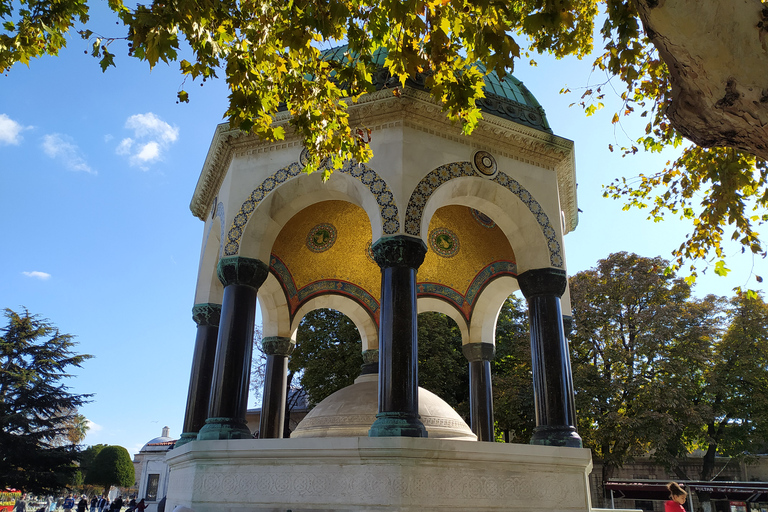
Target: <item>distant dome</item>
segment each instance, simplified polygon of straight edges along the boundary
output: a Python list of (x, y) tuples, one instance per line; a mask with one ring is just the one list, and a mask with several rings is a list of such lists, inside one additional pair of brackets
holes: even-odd
[(166, 425), (162, 430), (161, 436), (153, 439), (149, 441), (142, 447), (141, 452), (152, 451), (166, 451), (170, 449), (175, 443), (176, 439), (169, 437), (170, 429)]
[[(321, 402), (303, 419), (292, 433), (290, 438), (315, 437), (366, 437), (370, 428), (376, 417), (378, 406), (378, 374), (367, 374), (357, 378), (353, 384), (334, 393)], [(428, 437), (432, 439), (451, 439), (476, 441), (476, 436), (453, 408), (435, 394), (420, 387), (418, 396), (419, 404), (419, 415), (428, 432)]]
[[(484, 79), (485, 85), (484, 89), (486, 97), (478, 101), (478, 105), (482, 111), (540, 130), (552, 133), (543, 108), (525, 85), (509, 73), (501, 80), (495, 72), (491, 72)], [(347, 44), (323, 51), (327, 59), (340, 61), (348, 50)], [(384, 47), (374, 51), (373, 62), (382, 69), (388, 52)], [(425, 75), (413, 77), (406, 82), (410, 86), (423, 89)], [(385, 85), (386, 77), (380, 76), (374, 76), (374, 83), (378, 89)], [(480, 65), (481, 70), (485, 71), (485, 67)]]

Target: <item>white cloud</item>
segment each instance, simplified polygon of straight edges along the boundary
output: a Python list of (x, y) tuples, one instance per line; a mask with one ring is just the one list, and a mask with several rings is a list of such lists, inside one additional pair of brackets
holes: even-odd
[(158, 158), (160, 153), (160, 147), (158, 143), (153, 141), (144, 145), (140, 151), (136, 154), (136, 158), (142, 161), (147, 162), (152, 161)]
[(44, 151), (48, 156), (61, 162), (69, 170), (86, 172), (93, 174), (97, 173), (87, 163), (82, 155), (78, 146), (72, 142), (71, 138), (65, 135), (56, 133), (43, 136), (42, 146)]
[(137, 114), (129, 117), (124, 126), (133, 132), (133, 136), (122, 139), (116, 149), (116, 154), (128, 156), (131, 164), (146, 170), (148, 164), (162, 160), (164, 151), (179, 138), (179, 129), (170, 125), (151, 112), (144, 114)]
[(24, 130), (32, 127), (24, 127), (19, 123), (13, 120), (5, 114), (0, 114), (0, 145), (18, 145), (22, 142), (21, 132)]
[(89, 419), (86, 419), (86, 424), (87, 422), (89, 432), (95, 432), (102, 431), (103, 427), (101, 425), (97, 424)]
[(52, 276), (49, 274), (44, 272), (38, 271), (33, 271), (29, 272), (27, 271), (23, 271), (22, 274), (28, 277), (29, 277), (41, 280), (47, 280)]

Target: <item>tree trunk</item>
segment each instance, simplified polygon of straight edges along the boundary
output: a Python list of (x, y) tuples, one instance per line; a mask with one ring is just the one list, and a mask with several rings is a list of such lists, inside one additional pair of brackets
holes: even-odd
[(768, 159), (768, 31), (768, 6), (764, 6), (760, 0), (713, 0), (706, 2), (695, 0), (634, 0), (646, 32), (670, 70), (673, 100), (667, 112), (668, 119), (678, 131), (693, 142), (703, 147), (724, 146), (732, 147), (752, 153), (763, 159)]

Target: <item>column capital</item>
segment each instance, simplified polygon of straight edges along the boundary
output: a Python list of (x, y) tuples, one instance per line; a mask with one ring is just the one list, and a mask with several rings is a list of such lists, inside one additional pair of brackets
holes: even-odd
[(379, 369), (379, 349), (370, 349), (362, 351), (363, 364), (361, 368), (361, 375), (372, 374), (378, 373)]
[(526, 298), (544, 295), (560, 297), (565, 291), (567, 284), (567, 276), (565, 270), (554, 268), (541, 268), (539, 269), (531, 269), (520, 274), (517, 278), (520, 289)]
[(202, 303), (198, 304), (195, 304), (192, 309), (192, 315), (193, 319), (198, 326), (211, 326), (218, 327), (220, 322), (221, 314), (221, 305), (213, 303)]
[(374, 259), (381, 268), (398, 267), (405, 267), (417, 269), (423, 262), (427, 251), (427, 247), (421, 239), (403, 235), (396, 235), (381, 238), (374, 243), (371, 248)]
[(217, 266), (217, 274), (220, 281), (225, 287), (232, 284), (248, 286), (257, 290), (261, 286), (268, 276), (269, 272), (269, 268), (267, 264), (257, 259), (250, 258), (239, 256), (227, 256), (220, 259)]
[(268, 356), (273, 356), (277, 355), (282, 356), (288, 356), (293, 352), (295, 345), (291, 338), (285, 337), (276, 336), (272, 337), (266, 337), (261, 340), (262, 351)]
[(469, 362), (482, 361), (490, 361), (494, 359), (495, 355), (495, 346), (491, 343), (479, 342), (481, 343), (469, 343), (462, 346), (462, 351), (465, 357)]

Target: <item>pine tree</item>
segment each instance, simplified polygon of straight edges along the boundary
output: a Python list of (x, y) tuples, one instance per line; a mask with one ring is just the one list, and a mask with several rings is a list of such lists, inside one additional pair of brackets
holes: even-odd
[(62, 333), (47, 320), (31, 315), (26, 309), (20, 314), (5, 308), (8, 325), (0, 331), (0, 488), (16, 488), (37, 493), (51, 492), (63, 488), (76, 471), (75, 463), (78, 457), (78, 446), (69, 440), (71, 425), (78, 418), (77, 410), (91, 395), (70, 393), (61, 381), (71, 375), (66, 372), (70, 366), (79, 367), (90, 355), (77, 354), (72, 350), (76, 344), (71, 335)]

